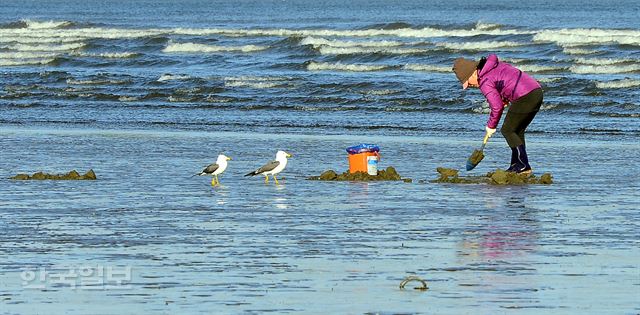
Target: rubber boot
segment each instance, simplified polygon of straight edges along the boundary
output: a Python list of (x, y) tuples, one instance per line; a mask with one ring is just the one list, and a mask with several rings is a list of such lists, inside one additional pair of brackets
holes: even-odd
[(532, 172), (531, 166), (529, 165), (528, 158), (524, 144), (516, 147), (516, 161), (515, 172), (519, 174), (531, 174)]
[(512, 147), (511, 150), (511, 159), (509, 168), (505, 171), (512, 172), (516, 172), (517, 151), (518, 150), (514, 147)]

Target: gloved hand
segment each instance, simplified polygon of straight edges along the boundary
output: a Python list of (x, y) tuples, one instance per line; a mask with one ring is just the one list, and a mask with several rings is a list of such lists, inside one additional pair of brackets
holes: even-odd
[(495, 128), (491, 128), (487, 126), (485, 128), (486, 132), (486, 136), (489, 138), (493, 136), (493, 135), (496, 131), (496, 129)]

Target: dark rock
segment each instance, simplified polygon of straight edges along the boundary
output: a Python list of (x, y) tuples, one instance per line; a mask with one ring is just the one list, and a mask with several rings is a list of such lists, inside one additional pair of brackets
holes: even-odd
[(93, 170), (89, 170), (86, 174), (80, 175), (75, 169), (65, 174), (50, 174), (42, 172), (37, 172), (30, 176), (26, 174), (19, 174), (9, 179), (20, 180), (96, 180), (97, 178)]
[(47, 179), (47, 175), (42, 172), (36, 172), (38, 173), (34, 173), (30, 178), (30, 179), (37, 180), (43, 180)]
[(320, 175), (319, 180), (335, 180), (338, 176), (338, 175), (335, 171), (331, 170), (327, 170)]
[(95, 173), (91, 168), (89, 171), (82, 176), (82, 179), (87, 180), (97, 180), (97, 177)]
[(76, 170), (73, 170), (68, 173), (60, 177), (59, 179), (64, 180), (76, 180), (80, 179), (81, 176), (80, 175)]
[(430, 181), (437, 183), (449, 183), (472, 184), (478, 184), (485, 183), (497, 185), (512, 185), (535, 184), (552, 184), (552, 176), (548, 173), (543, 174), (540, 179), (539, 179), (532, 175), (525, 175), (508, 172), (504, 170), (497, 170), (494, 172), (490, 172), (483, 176), (459, 176), (458, 170), (439, 167), (438, 166), (437, 171), (440, 175), (438, 179)]
[[(339, 174), (332, 170), (325, 171), (319, 176), (314, 176), (307, 178), (310, 180), (340, 181), (398, 181), (403, 180), (394, 167), (388, 167), (383, 170), (379, 170), (377, 175), (370, 175), (366, 172), (362, 172), (350, 173), (349, 171)], [(411, 182), (410, 178), (408, 182)]]

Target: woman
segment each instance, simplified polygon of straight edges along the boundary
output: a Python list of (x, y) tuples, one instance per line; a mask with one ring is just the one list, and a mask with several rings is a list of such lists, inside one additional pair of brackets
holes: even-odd
[(530, 174), (532, 170), (529, 163), (525, 147), (525, 131), (540, 109), (543, 99), (543, 92), (539, 83), (529, 75), (509, 64), (499, 61), (495, 53), (477, 62), (463, 58), (459, 58), (454, 61), (453, 70), (464, 89), (471, 87), (479, 88), (489, 104), (491, 112), (486, 127), (486, 134), (489, 138), (494, 134), (504, 109), (507, 105), (511, 104), (502, 126), (501, 131), (512, 151), (510, 167), (506, 170), (522, 174)]

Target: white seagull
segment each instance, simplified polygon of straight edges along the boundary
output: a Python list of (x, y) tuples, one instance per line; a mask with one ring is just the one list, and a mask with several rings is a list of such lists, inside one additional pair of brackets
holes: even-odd
[(269, 177), (267, 176), (272, 175), (274, 180), (277, 186), (279, 184), (275, 175), (283, 171), (287, 164), (287, 159), (293, 156), (285, 151), (278, 151), (276, 155), (276, 159), (267, 163), (259, 168), (245, 175), (246, 176), (252, 176), (262, 174), (265, 176), (265, 183), (268, 183)]
[(232, 159), (231, 158), (221, 154), (217, 158), (216, 162), (207, 166), (199, 173), (194, 175), (202, 176), (207, 175), (212, 176), (211, 186), (215, 186), (220, 184), (218, 177), (218, 175), (223, 173), (226, 169), (228, 165), (227, 161)]

